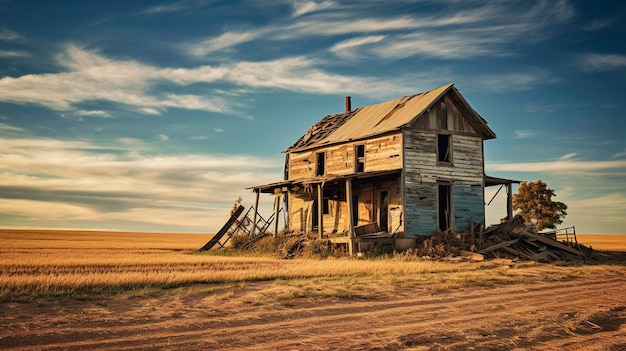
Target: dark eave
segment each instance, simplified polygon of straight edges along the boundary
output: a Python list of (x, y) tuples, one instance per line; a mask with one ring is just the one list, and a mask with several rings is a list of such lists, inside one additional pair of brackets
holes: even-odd
[(521, 182), (517, 180), (513, 180), (502, 178), (494, 177), (486, 175), (484, 175), (484, 179), (485, 185), (486, 187), (493, 186), (502, 185), (515, 184), (513, 183), (518, 184)]

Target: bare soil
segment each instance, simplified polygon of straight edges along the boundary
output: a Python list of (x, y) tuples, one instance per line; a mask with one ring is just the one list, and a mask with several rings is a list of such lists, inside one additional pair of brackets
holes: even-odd
[(464, 285), (458, 288), (446, 288), (444, 284), (412, 287), (397, 287), (364, 297), (298, 297), (282, 300), (269, 298), (264, 301), (245, 299), (250, 293), (269, 292), (276, 288), (277, 282), (252, 282), (231, 290), (210, 290), (211, 286), (196, 286), (175, 293), (150, 296), (109, 298), (52, 302), (4, 303), (0, 306), (0, 350), (82, 350), (87, 349), (110, 350), (230, 350), (237, 349), (260, 350), (608, 350), (613, 351), (626, 350), (626, 278), (620, 273), (608, 272), (588, 277), (563, 280), (490, 285)]

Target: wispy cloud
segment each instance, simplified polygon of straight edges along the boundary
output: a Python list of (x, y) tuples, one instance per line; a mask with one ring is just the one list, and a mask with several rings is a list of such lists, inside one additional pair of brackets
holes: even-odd
[(517, 138), (530, 138), (534, 137), (538, 135), (538, 132), (531, 130), (516, 130), (515, 133)]
[(626, 55), (618, 54), (609, 54), (593, 53), (583, 54), (584, 55), (579, 56), (577, 64), (580, 69), (584, 71), (610, 71), (626, 67)]
[(231, 202), (239, 196), (249, 197), (246, 187), (252, 186), (250, 178), (261, 184), (274, 181), (280, 172), (280, 160), (262, 159), (245, 156), (223, 156), (196, 154), (180, 156), (150, 155), (145, 152), (150, 147), (135, 140), (112, 140), (110, 144), (97, 144), (80, 141), (69, 141), (41, 138), (10, 138), (5, 132), (0, 142), (0, 195), (0, 212), (12, 214), (21, 219), (33, 218), (58, 220), (66, 224), (75, 221), (91, 222), (92, 227), (106, 226), (111, 219), (142, 223), (144, 227), (168, 224), (173, 227), (186, 228), (191, 231), (206, 231), (217, 230), (224, 220)]
[(611, 158), (619, 158), (626, 157), (626, 149), (623, 149), (625, 150), (616, 153), (611, 156)]
[(498, 164), (494, 163), (484, 165), (487, 170), (510, 172), (533, 172), (575, 174), (605, 171), (626, 171), (626, 160), (590, 161), (575, 159), (576, 154), (572, 153), (563, 156), (555, 160), (551, 160), (538, 162), (510, 163), (502, 163)]
[(0, 41), (13, 41), (21, 39), (21, 35), (14, 31), (5, 28), (1, 28), (3, 29), (0, 29)]
[(208, 97), (171, 94), (159, 95), (150, 91), (151, 84), (163, 80), (167, 80), (167, 72), (156, 67), (145, 65), (135, 61), (116, 61), (74, 45), (69, 45), (64, 52), (57, 57), (58, 63), (68, 71), (60, 73), (30, 74), (15, 78), (7, 77), (0, 79), (0, 101), (22, 104), (38, 104), (60, 111), (71, 111), (77, 103), (93, 101), (108, 101), (135, 107), (140, 110), (149, 108), (152, 112), (171, 107), (204, 110), (223, 113), (232, 112), (220, 97)]
[(306, 0), (302, 1), (298, 0), (292, 0), (290, 2), (293, 8), (292, 16), (297, 17), (315, 12), (326, 9), (329, 9), (337, 6), (337, 3), (333, 1), (312, 1)]
[(140, 13), (150, 15), (156, 14), (169, 13), (173, 12), (177, 12), (187, 8), (186, 4), (189, 3), (184, 1), (181, 1), (166, 5), (159, 5), (147, 8)]
[[(200, 110), (236, 115), (242, 102), (230, 93), (223, 93), (223, 88), (213, 90), (209, 98), (203, 88), (202, 94), (174, 93), (178, 88), (200, 83), (209, 84), (228, 84), (249, 89), (279, 89), (291, 91), (326, 94), (339, 92), (344, 93), (358, 90), (360, 94), (368, 96), (387, 96), (414, 87), (417, 76), (392, 79), (341, 75), (325, 71), (316, 60), (303, 57), (288, 57), (275, 60), (255, 62), (243, 61), (214, 66), (206, 65), (193, 68), (162, 68), (128, 60), (115, 60), (74, 45), (68, 45), (65, 51), (57, 56), (57, 61), (67, 71), (59, 73), (31, 74), (15, 78), (7, 77), (0, 79), (0, 101), (22, 104), (37, 104), (59, 111), (75, 111), (79, 116), (89, 114), (76, 108), (78, 104), (100, 101), (117, 103), (144, 114), (158, 114), (169, 108)], [(155, 85), (170, 84), (166, 93), (153, 89)]]
[(242, 31), (240, 32), (225, 32), (216, 37), (206, 39), (198, 42), (186, 44), (182, 46), (193, 56), (205, 56), (211, 53), (237, 46), (237, 45), (251, 41), (262, 35), (262, 31)]
[(31, 55), (30, 54), (24, 51), (14, 51), (0, 50), (0, 58), (13, 58), (24, 57), (28, 57)]
[(548, 84), (554, 84), (559, 82), (559, 79), (555, 77), (547, 70), (535, 68), (530, 68), (525, 71), (519, 72), (511, 72), (498, 74), (486, 75), (476, 78), (476, 84), (477, 84), (487, 90), (495, 92), (500, 92), (521, 91), (530, 90), (538, 86), (542, 86)]
[(80, 111), (73, 112), (77, 115), (81, 116), (100, 117), (111, 117), (111, 115), (109, 112), (102, 110), (78, 110)]
[[(448, 2), (419, 16), (404, 15), (389, 17), (381, 14), (387, 4), (374, 2), (362, 2), (351, 4), (328, 1), (290, 1), (294, 10), (292, 19), (238, 32), (229, 31), (186, 46), (189, 53), (195, 56), (204, 56), (217, 51), (227, 49), (232, 51), (234, 47), (252, 40), (272, 42), (321, 37), (340, 39), (328, 47), (329, 51), (344, 57), (379, 58), (422, 56), (450, 59), (465, 59), (486, 55), (510, 55), (510, 43), (520, 44), (541, 41), (551, 36), (563, 23), (567, 23), (574, 15), (574, 10), (566, 0), (551, 2), (540, 0), (521, 5), (511, 2), (464, 3)], [(333, 11), (320, 11), (331, 7)]]
[(7, 124), (1, 123), (0, 124), (0, 133), (21, 133), (26, 131), (25, 129), (12, 126)]
[(608, 27), (612, 25), (615, 21), (615, 19), (612, 19), (605, 16), (606, 17), (599, 18), (592, 21), (584, 26), (583, 27), (584, 30), (591, 31), (597, 31)]
[(339, 55), (344, 55), (355, 56), (351, 51), (356, 48), (366, 45), (377, 43), (386, 38), (382, 35), (378, 35), (376, 36), (370, 36), (360, 37), (354, 38), (339, 42), (331, 47), (330, 51), (335, 53)]

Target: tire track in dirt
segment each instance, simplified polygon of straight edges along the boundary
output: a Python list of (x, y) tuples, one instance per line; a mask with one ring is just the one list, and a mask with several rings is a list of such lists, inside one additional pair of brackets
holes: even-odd
[[(220, 317), (214, 314), (229, 312), (218, 310), (210, 314), (202, 314), (205, 307), (202, 303), (190, 307), (177, 298), (172, 303), (167, 296), (143, 301), (162, 302), (162, 308), (178, 308), (179, 318), (156, 318), (148, 314), (143, 320), (112, 318), (104, 324), (96, 318), (75, 314), (76, 321), (54, 326), (38, 325), (34, 322), (26, 326), (37, 331), (14, 331), (13, 346), (53, 349), (82, 349), (88, 347), (103, 349), (136, 348), (181, 349), (193, 346), (214, 349), (230, 349), (234, 347), (263, 350), (287, 348), (326, 349), (366, 349), (380, 347), (401, 349), (428, 339), (457, 343), (489, 338), (497, 328), (509, 330), (513, 338), (515, 332), (533, 331), (540, 317), (548, 320), (548, 328), (554, 339), (573, 337), (564, 330), (559, 332), (558, 320), (565, 310), (575, 311), (590, 302), (590, 295), (594, 296), (596, 305), (624, 303), (623, 294), (625, 281), (620, 277), (613, 277), (609, 280), (578, 279), (573, 281), (514, 285), (502, 285), (489, 288), (471, 287), (434, 294), (427, 289), (400, 289), (403, 296), (414, 290), (426, 295), (396, 299), (392, 296), (380, 301), (320, 301), (313, 307), (296, 300), (297, 308), (267, 305), (243, 308), (239, 313), (226, 314)], [(1, 333), (0, 345), (8, 341), (4, 324)], [(563, 296), (568, 296), (564, 309)], [(457, 330), (445, 334), (442, 330)]]
[[(163, 303), (163, 308), (178, 308), (181, 317), (156, 319), (148, 315), (144, 320), (111, 318), (107, 328), (96, 328), (102, 321), (81, 321), (81, 314), (68, 317), (76, 317), (65, 324), (48, 326), (31, 323), (28, 327), (37, 331), (35, 335), (31, 332), (14, 330), (13, 337), (23, 346), (36, 335), (37, 342), (29, 344), (34, 347), (73, 349), (96, 347), (100, 349), (139, 348), (153, 347), (178, 349), (198, 344), (214, 349), (238, 347), (258, 349), (295, 348), (323, 348), (321, 343), (334, 346), (328, 348), (366, 348), (373, 346), (358, 340), (385, 340), (389, 343), (404, 338), (406, 344), (411, 344), (416, 330), (422, 330), (424, 335), (435, 334), (446, 326), (456, 330), (471, 330), (478, 336), (481, 332), (467, 325), (482, 325), (497, 322), (506, 327), (506, 320), (515, 315), (515, 325), (507, 327), (519, 330), (537, 322), (537, 318), (542, 316), (556, 320), (563, 311), (560, 302), (565, 295), (572, 309), (589, 303), (589, 293), (603, 297), (598, 303), (619, 303), (620, 299), (606, 298), (620, 296), (625, 284), (620, 276), (607, 280), (582, 279), (564, 282), (497, 286), (493, 288), (465, 287), (457, 290), (390, 301), (323, 301), (324, 306), (317, 305), (291, 308), (264, 305), (245, 308), (240, 311), (220, 318), (202, 313), (204, 308), (202, 304), (190, 307), (178, 299), (173, 303), (166, 302), (167, 296), (150, 300)], [(447, 341), (468, 338), (458, 332), (440, 336)], [(428, 289), (414, 289), (426, 294)], [(536, 312), (547, 305), (547, 311)], [(2, 344), (7, 340), (3, 334)], [(528, 316), (520, 317), (525, 312)]]
[[(359, 309), (352, 311), (362, 319), (368, 319), (368, 335), (375, 331), (389, 329), (377, 322), (383, 320), (382, 324), (389, 323), (396, 327), (400, 325), (404, 329), (413, 329), (429, 327), (437, 320), (436, 324), (444, 325), (453, 323), (458, 324), (466, 324), (471, 321), (475, 324), (481, 321), (494, 320), (493, 312), (501, 306), (490, 309), (484, 309), (480, 312), (474, 312), (460, 317), (455, 313), (462, 313), (471, 307), (470, 311), (477, 309), (476, 298), (491, 303), (495, 301), (503, 303), (508, 312), (505, 316), (508, 320), (510, 314), (517, 316), (533, 311), (547, 304), (555, 304), (554, 311), (559, 312), (564, 305), (558, 303), (563, 297), (557, 297), (556, 301), (545, 299), (556, 293), (567, 293), (568, 303), (574, 306), (582, 302), (588, 302), (589, 296), (589, 291), (582, 291), (575, 294), (561, 288), (560, 290), (554, 290), (541, 294), (531, 293), (537, 304), (509, 306), (505, 300), (515, 302), (529, 293), (512, 295), (507, 299), (500, 299), (496, 296), (486, 296), (470, 299), (463, 298), (461, 302), (454, 302), (449, 305), (422, 306), (421, 300), (407, 300), (401, 301), (404, 307), (379, 309), (373, 312), (369, 312)], [(319, 329), (305, 328), (301, 333), (316, 335), (328, 329), (327, 325), (333, 324), (346, 325), (355, 319), (351, 315), (332, 318), (317, 317), (312, 325), (324, 324)], [(598, 287), (605, 291), (621, 292), (624, 285), (619, 281), (610, 286), (606, 284)], [(230, 328), (229, 332), (235, 335), (244, 333), (250, 337), (254, 337), (258, 335), (252, 335), (252, 328), (242, 327), (244, 328)], [(351, 330), (343, 334), (336, 330), (331, 335), (336, 338), (354, 336), (359, 333)], [(270, 326), (270, 329), (293, 330), (291, 323), (282, 322), (278, 325)], [(264, 344), (269, 349), (279, 344), (285, 345), (282, 341)], [(423, 311), (434, 306), (438, 312)], [(295, 324), (306, 325), (306, 321), (295, 321)], [(265, 331), (259, 331), (259, 337), (268, 333)], [(535, 323), (537, 317), (532, 316), (530, 320)], [(234, 340), (222, 339), (227, 344)], [(419, 321), (415, 321), (415, 315), (419, 315)], [(497, 295), (502, 292), (499, 288), (495, 293)], [(389, 315), (392, 320), (385, 320)], [(453, 317), (444, 317), (449, 314)]]

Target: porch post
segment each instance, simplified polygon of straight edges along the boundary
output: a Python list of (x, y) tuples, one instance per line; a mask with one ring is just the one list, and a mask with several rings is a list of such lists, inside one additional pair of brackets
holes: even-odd
[(323, 188), (321, 183), (317, 183), (318, 203), (318, 231), (319, 239), (323, 239)]
[(280, 189), (275, 189), (274, 194), (275, 195), (274, 204), (275, 208), (274, 209), (274, 237), (277, 237), (278, 233), (279, 212), (280, 208), (280, 199), (281, 193)]
[(352, 199), (352, 184), (351, 179), (347, 178), (346, 181), (346, 201), (348, 209), (348, 223), (349, 245), (349, 253), (351, 256), (354, 255), (354, 229), (353, 225), (354, 221), (354, 217)]
[(512, 183), (508, 183), (507, 186), (507, 218), (508, 220), (512, 220), (513, 215), (512, 196), (513, 198), (512, 189)]
[(284, 188), (282, 189), (283, 193), (283, 197), (285, 212), (285, 221), (284, 226), (285, 231), (289, 231), (290, 229), (290, 219), (289, 198), (289, 193), (288, 188)]
[(256, 194), (254, 209), (253, 220), (253, 225), (250, 234), (253, 237), (256, 231), (256, 223), (257, 219), (258, 207), (259, 199), (260, 189), (256, 188), (258, 189), (254, 189), (254, 191)]

